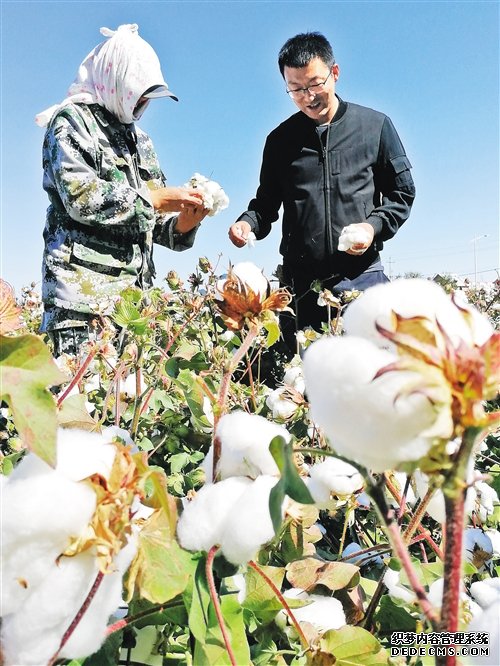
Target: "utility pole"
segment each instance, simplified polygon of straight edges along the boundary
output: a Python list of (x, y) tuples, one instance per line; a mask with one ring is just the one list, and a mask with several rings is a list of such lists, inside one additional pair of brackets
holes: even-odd
[(391, 281), (392, 279), (392, 266), (394, 262), (390, 256), (387, 261), (388, 267), (389, 267), (388, 270), (389, 275), (388, 276)]
[(477, 255), (476, 244), (478, 240), (488, 237), (488, 234), (483, 234), (472, 239), (471, 241), (473, 244), (474, 267), (474, 286), (478, 285), (477, 284)]

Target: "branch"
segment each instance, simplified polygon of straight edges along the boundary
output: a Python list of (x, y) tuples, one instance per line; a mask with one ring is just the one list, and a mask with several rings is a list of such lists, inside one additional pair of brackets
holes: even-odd
[(228, 633), (224, 621), (223, 615), (214, 581), (212, 565), (216, 554), (219, 549), (219, 545), (214, 545), (207, 554), (206, 567), (206, 576), (211, 598), (227, 652), (230, 660), (231, 666), (238, 666), (231, 645)]

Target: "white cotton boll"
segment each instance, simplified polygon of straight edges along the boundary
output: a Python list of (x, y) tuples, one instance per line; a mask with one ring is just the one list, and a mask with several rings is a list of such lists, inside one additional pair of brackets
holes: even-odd
[(124, 429), (117, 426), (108, 426), (102, 430), (102, 435), (103, 439), (107, 442), (111, 442), (116, 439), (120, 440), (124, 445), (134, 447), (136, 446), (128, 431)]
[(466, 308), (472, 315), (472, 329), (468, 325), (461, 312), (442, 288), (434, 282), (423, 279), (402, 279), (369, 288), (357, 299), (350, 304), (344, 314), (344, 327), (348, 334), (370, 339), (379, 346), (392, 347), (391, 343), (376, 330), (376, 323), (386, 329), (392, 330), (392, 311), (405, 318), (419, 316), (427, 317), (433, 322), (436, 318), (455, 345), (461, 340), (469, 344), (482, 344), (493, 334), (493, 329), (487, 318), (470, 306)]
[(493, 557), (500, 557), (500, 531), (497, 529), (488, 529), (484, 532), (490, 539), (493, 549)]
[(287, 369), (283, 378), (283, 383), (288, 386), (290, 386), (303, 395), (305, 391), (305, 382), (301, 366), (294, 366)]
[(437, 413), (428, 399), (420, 393), (401, 395), (406, 385), (417, 377), (415, 373), (404, 371), (395, 371), (386, 373), (374, 380), (376, 372), (397, 359), (394, 355), (361, 338), (347, 337), (324, 338), (314, 343), (306, 351), (304, 361), (304, 373), (311, 410), (312, 419), (320, 426), (330, 440), (330, 445), (336, 452), (377, 472), (397, 468), (400, 463), (417, 460), (425, 455), (431, 447), (433, 439), (422, 434), (436, 422)]
[(346, 624), (346, 619), (341, 602), (334, 598), (316, 594), (310, 595), (304, 591), (298, 588), (293, 588), (284, 593), (285, 598), (296, 599), (311, 602), (307, 605), (293, 609), (293, 613), (298, 622), (306, 622), (312, 625), (322, 634), (331, 629), (338, 629)]
[(488, 578), (488, 579), (477, 581), (471, 584), (470, 591), (472, 596), (477, 603), (484, 609), (496, 602), (500, 602), (500, 578)]
[(222, 552), (228, 561), (234, 564), (244, 564), (253, 558), (261, 547), (275, 536), (269, 510), (269, 497), (271, 490), (279, 480), (272, 476), (260, 476), (252, 482), (232, 505), (226, 517), (220, 543)]
[[(120, 386), (120, 393), (128, 398), (135, 398), (137, 394), (136, 377), (136, 373), (130, 373), (125, 379), (121, 381)], [(144, 381), (142, 373), (140, 379), (140, 384), (139, 388), (140, 394), (144, 393), (147, 388), (147, 386)]]
[[(395, 472), (394, 477), (397, 483), (396, 485), (399, 486), (399, 490), (402, 497), (406, 486), (407, 478), (406, 473), (402, 472)], [(407, 490), (406, 495), (405, 504), (412, 506), (416, 503), (417, 499), (410, 483)], [(399, 503), (395, 499), (391, 499), (392, 506), (399, 506)]]
[(76, 483), (51, 468), (30, 452), (17, 467), (2, 488), (2, 500), (9, 509), (2, 514), (2, 599), (3, 613), (14, 612), (44, 577), (57, 558), (67, 546), (71, 536), (77, 536), (89, 522), (95, 510), (96, 496), (92, 488), (83, 483)]
[(254, 233), (255, 232), (250, 231), (248, 234), (247, 239), (247, 246), (251, 248), (253, 248), (255, 247), (256, 237)]
[(114, 571), (105, 575), (90, 606), (89, 611), (85, 614), (61, 653), (60, 657), (69, 659), (76, 658), (92, 654), (98, 650), (106, 637), (106, 628), (110, 617), (122, 603), (123, 586), (122, 582), (123, 576), (129, 567), (137, 551), (137, 543), (133, 538), (118, 554), (114, 561)]
[(473, 619), (467, 628), (467, 632), (487, 632), (489, 635), (489, 654), (486, 656), (472, 656), (468, 657), (468, 664), (471, 666), (490, 666), (500, 664), (500, 624), (499, 620), (500, 614), (500, 600), (497, 600), (485, 609), (482, 613), (475, 615)]
[(203, 204), (206, 209), (208, 209), (208, 215), (213, 216), (228, 207), (229, 199), (220, 185), (215, 181), (211, 180), (204, 176), (198, 173), (194, 173), (189, 182), (185, 183), (184, 187), (198, 189), (203, 198)]
[(322, 462), (312, 465), (309, 470), (309, 474), (316, 487), (322, 485), (328, 492), (340, 497), (346, 497), (352, 495), (356, 490), (360, 490), (363, 485), (363, 479), (355, 467), (337, 458), (329, 457)]
[[(272, 439), (278, 435), (289, 441), (291, 436), (284, 427), (269, 421), (261, 416), (240, 411), (235, 411), (222, 417), (217, 424), (216, 435), (221, 444), (221, 454), (218, 465), (218, 473), (221, 480), (233, 476), (247, 476), (254, 478), (260, 474), (275, 475), (279, 474), (279, 470), (269, 450), (269, 445)], [(212, 481), (213, 449), (212, 445), (202, 465), (208, 482)]]
[(266, 399), (266, 404), (272, 412), (273, 418), (281, 421), (285, 421), (291, 418), (297, 410), (298, 406), (294, 401), (286, 397), (286, 387), (279, 387), (271, 392)]
[(250, 486), (252, 480), (242, 477), (231, 477), (217, 483), (203, 486), (189, 503), (186, 503), (177, 525), (177, 534), (180, 545), (185, 549), (194, 551), (201, 550), (208, 552), (212, 546), (220, 543), (222, 534), (229, 514), (242, 493)]
[(494, 505), (499, 503), (499, 499), (495, 490), (484, 481), (476, 481), (474, 484), (474, 488), (476, 495), (476, 500), (474, 508), (482, 522), (486, 521), (487, 517), (493, 514), (494, 510)]
[(254, 291), (254, 293), (258, 294), (262, 297), (266, 296), (269, 287), (269, 283), (267, 279), (264, 275), (261, 269), (251, 262), (241, 262), (233, 266), (232, 271), (239, 279)]
[(58, 433), (57, 466), (58, 471), (74, 481), (79, 481), (97, 473), (105, 478), (109, 478), (116, 453), (116, 446), (108, 442), (112, 437), (105, 438), (100, 434), (77, 429), (67, 429), (59, 428)]
[(383, 577), (383, 581), (387, 588), (390, 596), (408, 603), (413, 603), (417, 600), (412, 590), (405, 587), (400, 581), (400, 572), (388, 568)]
[(464, 538), (463, 543), (465, 559), (469, 562), (473, 562), (475, 552), (481, 554), (480, 560), (487, 560), (491, 558), (493, 554), (493, 545), (489, 536), (480, 529), (478, 528), (467, 528), (464, 533)]
[(46, 663), (58, 648), (62, 637), (84, 600), (97, 573), (96, 557), (89, 553), (81, 553), (78, 557), (61, 559), (58, 565), (54, 563), (44, 579), (34, 590), (17, 612), (4, 617), (2, 628), (2, 643), (4, 651), (6, 666), (21, 664), (25, 666), (39, 666)]
[(367, 244), (371, 239), (370, 233), (365, 229), (356, 224), (352, 224), (343, 228), (339, 237), (338, 246), (338, 251), (346, 251), (351, 249), (354, 244), (362, 243)]
[(244, 604), (243, 603), (246, 597), (246, 589), (247, 589), (245, 576), (242, 574), (236, 574), (231, 578), (234, 584), (238, 591), (238, 595), (237, 599), (240, 604)]
[[(431, 498), (427, 506), (426, 511), (433, 519), (440, 523), (444, 523), (446, 519), (445, 504), (444, 495), (440, 489), (436, 489)], [(429, 480), (428, 476), (419, 470), (415, 470), (413, 475), (418, 497), (422, 500), (426, 495), (429, 488)]]

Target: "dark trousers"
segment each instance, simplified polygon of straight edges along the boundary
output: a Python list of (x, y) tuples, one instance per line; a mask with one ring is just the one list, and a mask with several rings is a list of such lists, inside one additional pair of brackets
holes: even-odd
[[(309, 327), (321, 332), (321, 324), (328, 321), (328, 308), (317, 304), (319, 294), (311, 289), (310, 284), (315, 280), (314, 276), (297, 275), (293, 277), (291, 286), (294, 296), (291, 306), (295, 312), (295, 317), (289, 313), (283, 313), (280, 317), (280, 323), (283, 337), (286, 345), (292, 354), (296, 353), (297, 348), (296, 337), (296, 331)], [(375, 285), (390, 282), (383, 270), (366, 271), (355, 278), (347, 279), (329, 278), (321, 281), (321, 288), (330, 290), (334, 296), (339, 296), (342, 292), (354, 290), (363, 291)]]

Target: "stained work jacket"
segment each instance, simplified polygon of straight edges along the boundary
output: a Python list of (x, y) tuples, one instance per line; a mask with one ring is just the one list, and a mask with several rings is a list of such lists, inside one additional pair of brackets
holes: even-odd
[(147, 135), (134, 125), (124, 125), (99, 105), (69, 104), (54, 117), (46, 131), (43, 149), (43, 185), (50, 199), (44, 233), (43, 282), (42, 297), (46, 306), (84, 313), (108, 313), (119, 294), (124, 288), (134, 285), (150, 287), (154, 276), (153, 242), (176, 250), (183, 250), (192, 246), (196, 229), (186, 234), (174, 234), (175, 215), (155, 213), (149, 191), (164, 186), (165, 182), (152, 142)]

